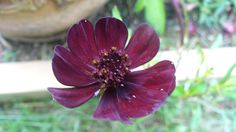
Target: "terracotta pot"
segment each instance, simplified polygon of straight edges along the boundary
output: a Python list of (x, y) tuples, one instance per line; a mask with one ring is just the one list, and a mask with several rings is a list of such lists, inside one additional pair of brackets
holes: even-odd
[(94, 13), (105, 4), (107, 0), (22, 0), (18, 1), (12, 0), (0, 0), (0, 33), (8, 37), (24, 38), (41, 37), (49, 36), (60, 32), (64, 30), (81, 19), (85, 18), (90, 15)]

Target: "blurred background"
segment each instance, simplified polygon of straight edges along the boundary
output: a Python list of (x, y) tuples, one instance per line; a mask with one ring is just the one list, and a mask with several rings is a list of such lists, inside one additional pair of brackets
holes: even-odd
[[(220, 132), (236, 132), (236, 126), (236, 13), (236, 0), (0, 0), (0, 117), (0, 132), (33, 132), (37, 131), (48, 132), (64, 132), (91, 131), (102, 132), (106, 131), (121, 132), (131, 132), (135, 131), (146, 132), (194, 132), (198, 131), (207, 132), (211, 131)], [(148, 67), (163, 59), (170, 59), (175, 63), (177, 70), (177, 85), (175, 90), (160, 110), (146, 117), (134, 120), (133, 125), (125, 125), (119, 122), (97, 121), (92, 119), (92, 115), (98, 103), (98, 96), (76, 109), (70, 109), (64, 108), (53, 101), (46, 91), (47, 87), (57, 85), (54, 77), (51, 71), (51, 66), (50, 62), (53, 52), (53, 47), (58, 44), (65, 45), (66, 35), (67, 29), (73, 24), (82, 19), (86, 18), (95, 23), (98, 17), (112, 16), (124, 21), (129, 29), (129, 35), (131, 35), (133, 30), (141, 23), (149, 23), (156, 31), (160, 36), (161, 42), (160, 53), (150, 62), (144, 65), (142, 68)], [(42, 67), (46, 66), (46, 70)]]

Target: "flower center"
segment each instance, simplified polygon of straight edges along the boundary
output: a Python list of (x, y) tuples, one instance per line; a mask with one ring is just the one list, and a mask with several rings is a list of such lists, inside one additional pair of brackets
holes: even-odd
[(95, 65), (96, 69), (93, 73), (94, 78), (98, 79), (100, 83), (102, 83), (106, 88), (113, 87), (115, 88), (120, 86), (123, 87), (124, 85), (123, 81), (124, 81), (125, 76), (129, 71), (128, 55), (121, 51), (118, 51), (116, 47), (113, 47), (108, 51), (105, 50), (101, 52), (98, 59), (94, 59), (92, 63)]

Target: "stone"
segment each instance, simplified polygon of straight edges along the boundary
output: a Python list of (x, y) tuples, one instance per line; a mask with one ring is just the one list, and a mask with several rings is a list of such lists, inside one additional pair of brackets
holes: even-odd
[(85, 18), (93, 14), (105, 4), (108, 0), (26, 0), (16, 1), (16, 3), (13, 3), (12, 0), (0, 0), (0, 33), (4, 36), (12, 38), (16, 37), (17, 38), (30, 38), (45, 37), (59, 33), (66, 30), (69, 27), (80, 20)]

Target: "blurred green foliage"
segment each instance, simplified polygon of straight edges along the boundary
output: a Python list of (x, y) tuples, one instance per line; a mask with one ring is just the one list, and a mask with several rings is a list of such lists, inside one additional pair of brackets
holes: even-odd
[[(219, 25), (223, 23), (227, 20), (229, 19), (230, 10), (234, 10), (234, 12), (236, 12), (236, 4), (235, 0), (182, 0), (182, 3), (184, 3), (184, 5), (191, 4), (196, 6), (195, 10), (189, 11), (191, 15), (199, 24), (209, 27), (209, 28), (214, 27), (219, 27)], [(233, 8), (234, 6), (234, 9)]]
[(147, 22), (161, 35), (163, 35), (165, 32), (166, 20), (166, 16), (165, 5), (164, 0), (137, 0), (137, 1), (134, 7), (134, 11), (137, 13), (142, 12), (140, 11), (144, 10), (144, 16)]
[(122, 19), (119, 9), (118, 10), (117, 6), (114, 6), (112, 9), (112, 16), (122, 21)]
[[(30, 132), (38, 131), (43, 132), (61, 132), (68, 131), (73, 132), (82, 131), (91, 131), (102, 132), (106, 131), (117, 132), (129, 132), (133, 131), (150, 132), (178, 132), (201, 131), (219, 131), (232, 132), (236, 130), (236, 120), (235, 113), (236, 115), (235, 82), (236, 78), (234, 78), (234, 84), (230, 84), (229, 80), (222, 87), (222, 84), (217, 84), (213, 85), (209, 83), (205, 83), (204, 81), (192, 81), (178, 84), (172, 96), (167, 101), (160, 110), (149, 116), (134, 120), (133, 125), (126, 125), (119, 122), (97, 121), (92, 119), (93, 110), (95, 110), (98, 98), (95, 98), (78, 108), (71, 110), (63, 107), (48, 99), (41, 102), (16, 102), (13, 104), (6, 104), (1, 107), (0, 112), (0, 130), (6, 132), (19, 132), (17, 131)], [(211, 90), (217, 87), (221, 87), (221, 89), (217, 89), (217, 91), (211, 92)], [(226, 92), (230, 87), (226, 85), (233, 85), (230, 92)], [(203, 93), (201, 89), (206, 90)], [(229, 93), (232, 95), (226, 95)], [(234, 99), (230, 97), (234, 97)]]
[(16, 52), (14, 52), (10, 50), (7, 50), (3, 51), (2, 56), (0, 56), (0, 62), (11, 62), (16, 61)]

